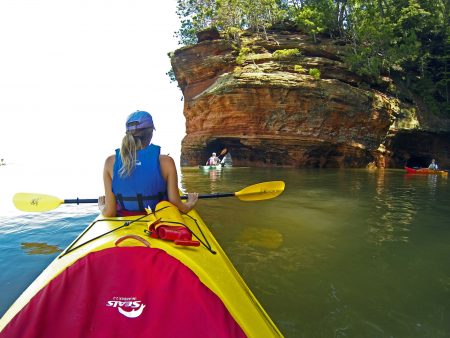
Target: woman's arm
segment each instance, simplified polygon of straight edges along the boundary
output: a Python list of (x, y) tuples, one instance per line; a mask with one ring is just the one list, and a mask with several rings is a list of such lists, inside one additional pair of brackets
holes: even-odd
[(175, 164), (173, 160), (170, 156), (164, 155), (160, 155), (160, 166), (162, 175), (166, 182), (167, 186), (167, 192), (169, 201), (177, 207), (181, 212), (186, 213), (190, 211), (195, 205), (198, 200), (198, 193), (189, 193), (187, 202), (183, 203), (180, 197), (179, 193), (178, 182), (178, 178), (176, 169)]
[(103, 176), (104, 186), (105, 192), (105, 196), (99, 196), (99, 208), (103, 216), (108, 217), (116, 217), (116, 200), (114, 195), (112, 191), (112, 184), (113, 168), (115, 160), (115, 155), (111, 155), (106, 159), (104, 167)]

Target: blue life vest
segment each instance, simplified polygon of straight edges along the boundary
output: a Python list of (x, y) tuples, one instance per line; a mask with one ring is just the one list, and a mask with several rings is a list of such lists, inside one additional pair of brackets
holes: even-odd
[(120, 150), (116, 148), (116, 154), (114, 166), (112, 185), (112, 190), (116, 198), (117, 208), (119, 215), (121, 210), (132, 211), (138, 211), (145, 212), (145, 208), (149, 206), (154, 211), (157, 203), (162, 200), (167, 200), (167, 185), (161, 174), (159, 157), (160, 155), (160, 147), (152, 144), (145, 148), (137, 151), (136, 166), (130, 176), (120, 176), (119, 171), (122, 166), (122, 160), (120, 154)]

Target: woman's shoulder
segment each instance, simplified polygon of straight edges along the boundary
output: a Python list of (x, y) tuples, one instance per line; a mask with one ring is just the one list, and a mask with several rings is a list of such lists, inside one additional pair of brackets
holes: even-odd
[(116, 155), (114, 154), (109, 156), (108, 156), (105, 161), (105, 165), (113, 165), (115, 161)]
[(159, 159), (160, 163), (161, 172), (165, 180), (167, 181), (168, 177), (172, 177), (175, 172), (176, 174), (176, 169), (174, 160), (168, 155), (160, 155)]
[(174, 162), (173, 158), (168, 155), (162, 155), (162, 153), (159, 157), (161, 165), (162, 164), (174, 164)]

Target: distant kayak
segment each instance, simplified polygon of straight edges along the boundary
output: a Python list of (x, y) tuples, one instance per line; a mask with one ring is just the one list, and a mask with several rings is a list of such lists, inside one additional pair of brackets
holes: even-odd
[(421, 174), (430, 175), (428, 174), (436, 175), (440, 175), (447, 176), (448, 174), (448, 172), (443, 170), (434, 170), (426, 168), (422, 168), (416, 169), (408, 167), (405, 166), (405, 171), (406, 169), (407, 173), (414, 174)]
[(203, 170), (218, 170), (222, 169), (223, 165), (221, 164), (217, 164), (219, 165), (199, 165), (199, 168)]

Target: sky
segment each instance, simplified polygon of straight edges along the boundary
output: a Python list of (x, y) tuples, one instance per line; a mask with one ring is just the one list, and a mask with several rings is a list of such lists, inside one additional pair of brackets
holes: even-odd
[[(164, 154), (169, 154), (178, 162), (185, 130), (182, 95), (176, 83), (171, 83), (166, 73), (171, 68), (168, 53), (180, 47), (174, 35), (180, 24), (176, 15), (176, 0), (153, 1), (145, 0), (82, 0), (72, 1), (50, 0), (1, 0), (0, 6), (0, 157), (7, 163), (22, 169), (30, 181), (40, 180), (48, 186), (52, 185), (52, 170), (66, 171), (65, 180), (101, 182), (101, 173), (105, 158), (118, 148), (124, 134), (126, 116), (137, 110), (146, 110), (152, 114), (156, 128), (153, 143), (160, 145)], [(75, 180), (69, 173), (81, 171)]]

